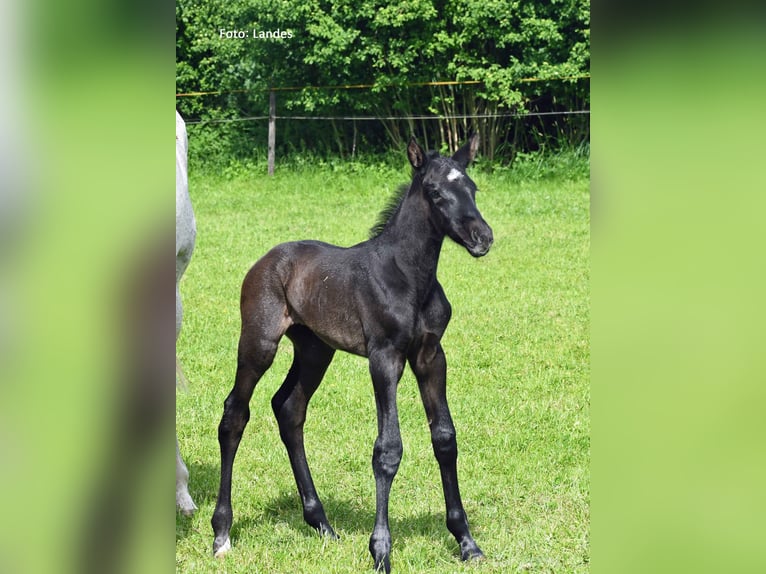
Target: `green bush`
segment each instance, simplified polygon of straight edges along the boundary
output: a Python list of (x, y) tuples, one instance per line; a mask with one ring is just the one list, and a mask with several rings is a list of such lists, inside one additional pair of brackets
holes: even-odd
[[(308, 0), (304, 2), (253, 0), (247, 2), (179, 0), (176, 4), (177, 44), (177, 92), (216, 92), (198, 97), (178, 98), (177, 105), (184, 117), (199, 119), (268, 115), (268, 88), (304, 87), (296, 90), (276, 92), (278, 116), (382, 117), (402, 118), (377, 121), (314, 121), (280, 120), (276, 143), (281, 154), (310, 151), (347, 157), (402, 146), (413, 132), (430, 148), (455, 149), (471, 128), (482, 132), (482, 153), (490, 159), (512, 159), (514, 153), (547, 147), (578, 145), (589, 138), (588, 115), (522, 116), (526, 112), (556, 112), (589, 108), (589, 50), (590, 0), (574, 0), (563, 4), (529, 0), (411, 0), (404, 2), (389, 0)], [(266, 121), (231, 123), (215, 128), (228, 154), (236, 158), (249, 157), (253, 145), (265, 147)], [(253, 34), (253, 30), (290, 30), (292, 37), (279, 40), (221, 38), (221, 29)], [(430, 82), (447, 80), (476, 83), (461, 85), (421, 85)], [(372, 88), (347, 90), (327, 86), (370, 84)], [(461, 120), (453, 116), (495, 114), (503, 116)], [(423, 115), (452, 119), (428, 120), (404, 118)]]

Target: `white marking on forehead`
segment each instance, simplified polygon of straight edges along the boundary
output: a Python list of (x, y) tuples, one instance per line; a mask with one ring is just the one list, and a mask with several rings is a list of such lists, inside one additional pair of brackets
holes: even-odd
[(447, 180), (449, 181), (453, 181), (455, 180), (463, 177), (463, 174), (458, 170), (454, 168), (452, 168), (448, 174), (447, 176)]

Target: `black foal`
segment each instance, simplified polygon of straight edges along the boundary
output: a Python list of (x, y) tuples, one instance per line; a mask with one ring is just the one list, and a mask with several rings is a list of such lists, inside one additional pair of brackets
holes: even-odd
[(221, 452), (221, 483), (212, 523), (215, 535), (213, 550), (217, 557), (230, 549), (229, 532), (232, 524), (231, 483), (234, 458), (249, 416), (249, 402), (257, 382), (270, 366), (282, 336), (286, 334), (294, 344), (294, 361), (284, 382), (271, 401), (297, 483), (306, 522), (325, 535), (335, 537), (313, 483), (304, 450), (303, 427), (308, 405), (337, 349), (367, 357), (376, 399), (378, 432), (371, 458), (376, 484), (376, 519), (369, 546), (376, 568), (390, 572), (391, 538), (388, 519), (389, 492), (403, 453), (397, 413), (396, 389), (407, 360), (416, 376), (431, 432), (433, 449), (440, 468), (446, 505), (447, 527), (459, 543), (463, 561), (483, 555), (471, 535), (458, 488), (456, 435), (446, 398), (446, 361), (440, 342), (451, 316), (451, 307), (435, 275), (443, 239), (447, 235), (477, 257), (487, 254), (493, 241), (492, 231), (475, 204), (476, 187), (465, 171), (479, 147), (477, 134), (450, 158), (424, 151), (413, 138), (406, 149), (414, 172), (410, 187), (405, 188), (374, 230), (371, 239), (347, 249), (315, 241), (290, 242), (276, 246), (253, 266), (244, 279), (241, 296), (242, 323), (234, 388), (227, 397), (218, 433)]

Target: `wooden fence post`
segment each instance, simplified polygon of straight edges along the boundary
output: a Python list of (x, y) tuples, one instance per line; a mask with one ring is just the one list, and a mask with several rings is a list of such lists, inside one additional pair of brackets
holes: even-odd
[(276, 117), (276, 105), (275, 92), (272, 88), (269, 92), (269, 113), (268, 136), (268, 176), (274, 176), (275, 156), (275, 137), (276, 127), (275, 123)]

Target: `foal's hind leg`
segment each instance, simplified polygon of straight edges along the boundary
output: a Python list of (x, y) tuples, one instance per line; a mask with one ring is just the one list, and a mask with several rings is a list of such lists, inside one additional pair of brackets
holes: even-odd
[(467, 517), (462, 504), (458, 483), (457, 466), (457, 448), (456, 433), (447, 402), (446, 393), (446, 360), (438, 337), (431, 333), (425, 333), (419, 344), (409, 355), (409, 361), (418, 383), (421, 396), (425, 409), (431, 433), (433, 450), (439, 464), (446, 506), (447, 526), (459, 544), (463, 560), (482, 558), (483, 554), (470, 533)]
[(293, 342), (295, 354), (291, 368), (283, 384), (272, 399), (272, 407), (279, 425), (281, 439), (286, 447), (303, 507), (303, 513), (305, 521), (323, 535), (333, 538), (337, 538), (328, 520), (315, 488), (305, 455), (303, 429), (308, 404), (313, 394), (319, 385), (334, 355), (334, 350), (321, 341), (316, 335), (304, 326), (296, 325), (287, 330), (287, 335)]
[(286, 328), (284, 322), (276, 317), (253, 316), (243, 327), (239, 343), (237, 370), (234, 387), (226, 399), (224, 405), (224, 413), (218, 428), (218, 434), (221, 456), (221, 478), (217, 503), (211, 522), (215, 536), (213, 547), (214, 555), (220, 556), (226, 553), (231, 547), (229, 536), (233, 515), (231, 505), (231, 487), (233, 463), (245, 427), (250, 417), (249, 402), (256, 384), (272, 363), (280, 339)]

